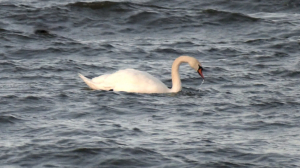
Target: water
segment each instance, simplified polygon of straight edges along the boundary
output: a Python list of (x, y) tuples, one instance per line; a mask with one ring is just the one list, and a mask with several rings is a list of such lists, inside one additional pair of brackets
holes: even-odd
[[(1, 0), (0, 5), (0, 129), (0, 167), (102, 167), (162, 167), (179, 168), (202, 167), (208, 168), (231, 167), (274, 168), (278, 167), (293, 168), (300, 167), (300, 133), (299, 129), (300, 109), (300, 91), (299, 87), (300, 67), (300, 40), (299, 2), (291, 0), (281, 1), (230, 1), (224, 0), (202, 1), (197, 0), (187, 1), (138, 0), (134, 1), (85, 1), (69, 0), (59, 1), (11, 1)], [(176, 94), (138, 94), (90, 90), (77, 75), (79, 73), (91, 77), (125, 68), (133, 68), (146, 71), (162, 80), (166, 85), (171, 86), (170, 72), (173, 60), (181, 55), (191, 55), (201, 61), (204, 68), (205, 83), (200, 87), (201, 79), (197, 73), (187, 65), (180, 66), (183, 90)]]

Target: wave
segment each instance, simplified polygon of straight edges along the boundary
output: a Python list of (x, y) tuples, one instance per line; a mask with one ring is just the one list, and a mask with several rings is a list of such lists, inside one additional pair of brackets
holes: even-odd
[[(93, 15), (93, 17), (108, 17), (117, 21), (121, 17), (122, 19), (119, 24), (127, 24), (131, 25), (133, 24), (142, 25), (148, 27), (168, 26), (169, 28), (175, 28), (179, 26), (185, 28), (190, 26), (197, 27), (202, 26), (205, 24), (225, 24), (238, 22), (241, 23), (249, 22), (251, 23), (259, 21), (260, 19), (241, 13), (225, 11), (213, 9), (204, 9), (199, 11), (199, 9), (195, 9), (189, 10), (190, 12), (183, 8), (168, 8), (160, 6), (156, 6), (156, 4), (150, 3), (142, 3), (122, 2), (105, 1), (101, 2), (81, 2), (71, 3), (65, 6), (80, 8), (86, 8), (91, 9), (95, 11), (106, 11), (113, 12), (106, 15), (100, 12), (98, 16)], [(174, 27), (169, 27), (171, 24)]]
[(145, 26), (154, 27), (168, 25), (179, 25), (183, 28), (190, 27), (190, 26), (195, 27), (200, 27), (204, 25), (212, 25), (229, 24), (238, 22), (239, 23), (251, 23), (259, 21), (261, 19), (240, 13), (235, 13), (224, 11), (217, 10), (213, 9), (206, 9), (200, 12), (196, 11), (191, 11), (194, 13), (190, 14), (186, 13), (184, 9), (180, 10), (181, 9), (177, 9), (170, 13), (163, 10), (152, 12), (140, 12), (129, 17), (129, 21), (126, 23), (135, 24), (145, 24)]
[(83, 8), (88, 8), (96, 10), (97, 9), (108, 9), (118, 11), (127, 11), (131, 8), (137, 5), (137, 4), (129, 2), (122, 2), (106, 1), (102, 1), (100, 2), (77, 2), (68, 4), (67, 6)]
[(17, 122), (21, 121), (21, 119), (15, 116), (11, 115), (0, 115), (0, 124), (13, 124)]
[(212, 9), (207, 9), (202, 12), (208, 16), (206, 17), (213, 18), (214, 18), (214, 20), (219, 22), (222, 23), (243, 22), (255, 22), (261, 20), (258, 18), (252, 17), (248, 15), (241, 13), (237, 13), (233, 12), (223, 11)]
[(295, 69), (291, 69), (279, 68), (279, 69), (268, 72), (273, 76), (275, 76), (279, 75), (284, 78), (294, 78), (299, 79), (300, 75), (300, 71)]

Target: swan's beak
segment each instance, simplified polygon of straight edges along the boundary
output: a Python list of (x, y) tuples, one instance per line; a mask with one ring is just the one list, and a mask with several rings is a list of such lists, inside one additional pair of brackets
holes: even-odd
[(200, 65), (199, 68), (197, 72), (198, 72), (200, 76), (204, 79), (204, 77), (203, 72), (202, 74), (203, 69)]

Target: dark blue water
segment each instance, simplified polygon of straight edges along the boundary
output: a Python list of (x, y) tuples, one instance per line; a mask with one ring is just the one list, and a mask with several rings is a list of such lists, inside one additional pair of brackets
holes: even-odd
[[(9, 168), (38, 167), (96, 167), (103, 168), (130, 167), (201, 168), (300, 168), (300, 90), (299, 86), (300, 68), (300, 2), (292, 0), (274, 0), (258, 1), (220, 0), (204, 1), (200, 0), (182, 1), (143, 0), (129, 1), (88, 1), (66, 0), (58, 2), (46, 0), (42, 1), (35, 0), (27, 1), (18, 0), (10, 1), (2, 0), (0, 7), (0, 167)], [(90, 90), (77, 74), (81, 73), (89, 77), (93, 77), (127, 68), (133, 68), (148, 72), (160, 79), (167, 85), (171, 87), (171, 64), (179, 55), (190, 55), (202, 62), (206, 79), (202, 86), (200, 76), (186, 64), (180, 67), (183, 90), (176, 94), (138, 94)]]

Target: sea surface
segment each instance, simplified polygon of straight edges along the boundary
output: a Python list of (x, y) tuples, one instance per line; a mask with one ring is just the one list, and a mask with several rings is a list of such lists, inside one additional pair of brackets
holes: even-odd
[[(0, 0), (0, 168), (154, 168), (300, 168), (300, 0), (188, 0), (131, 0), (127, 1), (67, 0), (56, 1), (46, 0)], [(204, 68), (205, 82), (200, 86), (202, 80), (196, 72), (184, 63), (180, 68), (183, 90), (175, 94), (142, 94), (91, 90), (78, 76), (78, 72), (90, 78), (128, 68), (132, 68), (147, 72), (162, 80), (167, 86), (171, 87), (171, 66), (174, 59), (182, 55), (188, 55), (197, 58)]]

